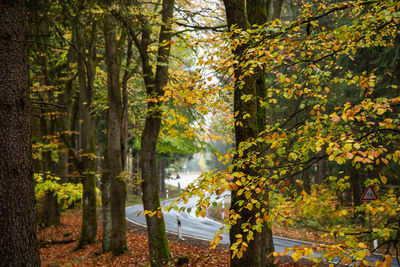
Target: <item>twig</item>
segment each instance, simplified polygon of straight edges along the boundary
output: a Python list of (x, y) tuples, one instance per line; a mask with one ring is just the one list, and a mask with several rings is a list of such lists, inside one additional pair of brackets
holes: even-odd
[(40, 101), (31, 101), (32, 104), (43, 105), (48, 105), (57, 107), (65, 109), (66, 107), (66, 106), (55, 103)]

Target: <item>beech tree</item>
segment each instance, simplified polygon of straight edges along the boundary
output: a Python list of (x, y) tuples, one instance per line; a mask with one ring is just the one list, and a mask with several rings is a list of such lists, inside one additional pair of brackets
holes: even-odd
[(127, 249), (126, 236), (125, 202), (126, 196), (126, 186), (123, 172), (125, 163), (126, 153), (123, 148), (125, 146), (122, 136), (127, 134), (122, 132), (127, 130), (123, 128), (123, 108), (122, 95), (119, 77), (120, 73), (119, 67), (120, 61), (120, 57), (116, 37), (116, 20), (113, 15), (106, 13), (104, 17), (105, 52), (107, 69), (107, 81), (109, 105), (107, 119), (107, 144), (106, 155), (107, 174), (110, 184), (109, 188), (110, 192), (111, 216), (111, 247), (112, 255), (116, 256), (123, 253)]
[[(170, 51), (172, 32), (171, 26), (172, 22), (174, 6), (174, 0), (163, 0), (161, 13), (162, 17), (158, 43), (158, 49), (155, 73), (153, 71), (150, 64), (148, 52), (148, 48), (150, 44), (150, 32), (149, 25), (145, 18), (141, 17), (142, 31), (142, 37), (140, 41), (133, 35), (134, 40), (141, 56), (143, 76), (149, 101), (147, 105), (147, 111), (145, 123), (141, 139), (140, 161), (141, 171), (143, 199), (143, 206), (146, 211), (158, 211), (160, 208), (160, 203), (158, 191), (158, 177), (156, 161), (156, 148), (161, 125), (161, 115), (162, 117), (161, 103), (158, 98), (164, 96), (164, 89), (168, 80), (168, 66)], [(146, 220), (148, 231), (150, 257), (152, 266), (160, 266), (165, 263), (170, 259), (170, 252), (165, 231), (165, 224), (162, 215), (150, 216), (147, 213)]]
[[(371, 60), (365, 69), (357, 71), (359, 60), (366, 51), (397, 51), (399, 6), (398, 1), (386, 1), (344, 2), (328, 1), (321, 3), (311, 1), (299, 7), (293, 19), (266, 21), (262, 26), (249, 27), (245, 6), (253, 1), (224, 1), (231, 34), (207, 39), (207, 43), (215, 42), (216, 50), (201, 58), (199, 65), (211, 68), (226, 76), (227, 90), (234, 90), (235, 113), (236, 149), (219, 158), (227, 162), (233, 158), (233, 164), (223, 171), (214, 173), (204, 173), (199, 183), (191, 185), (183, 194), (182, 201), (193, 194), (200, 197), (196, 210), (197, 215), (205, 216), (205, 211), (211, 201), (206, 192), (220, 196), (225, 189), (233, 193), (229, 219), (225, 220), (226, 230), (230, 230), (232, 263), (240, 265), (240, 259), (247, 263), (254, 261), (256, 267), (266, 256), (260, 247), (254, 248), (267, 222), (268, 228), (274, 223), (310, 227), (335, 238), (338, 244), (289, 248), (283, 253), (272, 252), (272, 257), (290, 253), (295, 262), (305, 255), (317, 263), (324, 259), (330, 260), (335, 256), (340, 257), (343, 263), (367, 264), (366, 258), (369, 254), (368, 244), (371, 237), (376, 238), (381, 246), (398, 248), (398, 195), (392, 187), (398, 184), (398, 175), (393, 170), (399, 161), (399, 145), (398, 92), (393, 92), (398, 89), (397, 71), (398, 57), (381, 69), (371, 66)], [(369, 203), (359, 203), (360, 188), (373, 186), (378, 192), (379, 199)], [(363, 212), (373, 214), (372, 227), (352, 223), (353, 215)], [(358, 188), (350, 200), (355, 203), (354, 207), (339, 205), (346, 190), (351, 187)], [(257, 94), (257, 77), (260, 72), (268, 74), (268, 82), (264, 87), (264, 96)], [(268, 111), (263, 121), (267, 121), (263, 129), (256, 123), (259, 107)], [(391, 262), (393, 258), (389, 254), (375, 263), (378, 267)], [(348, 69), (343, 66), (344, 59), (352, 63), (352, 67)], [(310, 256), (316, 251), (323, 253), (321, 258)], [(270, 199), (265, 199), (265, 193), (268, 188)], [(349, 90), (358, 97), (349, 98)], [(218, 243), (220, 239), (217, 232), (214, 243)], [(254, 259), (249, 259), (250, 251), (254, 253)], [(324, 160), (329, 170), (324, 167), (320, 162)], [(264, 147), (267, 153), (262, 153), (259, 147)]]
[(36, 213), (34, 191), (34, 185), (32, 173), (32, 158), (30, 120), (29, 77), (26, 32), (25, 26), (26, 22), (25, 1), (0, 1), (0, 22), (1, 26), (0, 31), (0, 145), (1, 149), (0, 158), (0, 226), (1, 231), (0, 240), (0, 252), (1, 264), (7, 266), (40, 266), (40, 261), (36, 233)]
[[(83, 211), (81, 235), (78, 249), (96, 241), (97, 229), (96, 191), (96, 160), (95, 162), (97, 144), (96, 123), (95, 115), (91, 110), (94, 99), (94, 85), (96, 69), (96, 48), (98, 31), (97, 24), (97, 19), (93, 16), (84, 16), (78, 11), (75, 20), (76, 26), (74, 34), (76, 34), (76, 40), (75, 47), (77, 55), (76, 59), (78, 68), (78, 83), (80, 94), (79, 103), (80, 133), (79, 150), (75, 157), (77, 168), (82, 178), (83, 189), (82, 204)], [(91, 28), (86, 28), (88, 23)], [(90, 51), (89, 55), (86, 51)]]

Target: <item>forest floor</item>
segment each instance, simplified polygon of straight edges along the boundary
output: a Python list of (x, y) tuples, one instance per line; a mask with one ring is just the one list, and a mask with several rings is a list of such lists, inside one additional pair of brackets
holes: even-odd
[[(56, 267), (63, 266), (149, 266), (149, 260), (147, 234), (146, 228), (127, 222), (127, 235), (128, 249), (127, 253), (111, 259), (110, 253), (101, 253), (101, 243), (102, 229), (99, 227), (97, 242), (82, 249), (78, 250), (74, 250), (77, 244), (79, 238), (81, 222), (81, 210), (70, 210), (63, 214), (61, 221), (61, 225), (46, 228), (39, 231), (38, 236), (42, 266)], [(168, 234), (169, 245), (172, 253), (172, 259), (170, 264), (165, 266), (229, 266), (229, 251), (227, 245), (221, 245), (212, 251), (209, 247), (209, 242), (200, 240), (187, 238), (180, 242), (175, 234)], [(298, 262), (294, 263), (290, 257), (285, 256), (277, 259), (277, 266), (309, 266), (313, 264), (303, 259)], [(288, 231), (283, 229), (280, 231), (288, 233)], [(298, 236), (304, 233), (297, 233)]]

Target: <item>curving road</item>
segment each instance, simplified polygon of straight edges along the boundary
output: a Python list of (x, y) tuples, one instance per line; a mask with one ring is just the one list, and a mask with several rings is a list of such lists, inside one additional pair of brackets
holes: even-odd
[[(207, 218), (196, 217), (193, 209), (192, 213), (183, 212), (181, 213), (172, 209), (168, 212), (164, 212), (164, 217), (166, 229), (168, 232), (177, 233), (177, 216), (179, 216), (181, 221), (181, 229), (183, 237), (187, 236), (208, 241), (212, 240), (216, 232), (218, 232), (222, 226), (222, 224)], [(289, 248), (297, 246), (308, 245), (313, 243), (274, 236), (274, 247), (277, 252), (283, 252), (285, 248)], [(141, 213), (138, 217), (138, 212), (143, 212), (143, 205), (135, 205), (126, 208), (126, 217), (128, 221), (144, 226), (146, 226), (145, 216)], [(199, 199), (194, 197), (189, 200), (187, 204), (180, 203), (178, 207), (194, 207)], [(229, 234), (223, 231), (221, 243), (224, 244), (229, 244)], [(372, 262), (378, 260), (377, 256), (373, 255), (367, 259)], [(400, 267), (399, 266), (394, 258), (391, 266), (396, 267)], [(174, 200), (167, 200), (162, 203), (166, 206)], [(315, 257), (319, 256), (316, 252)]]
[[(205, 240), (212, 240), (215, 234), (222, 226), (222, 224), (207, 218), (196, 217), (193, 210), (191, 213), (184, 212), (180, 213), (172, 209), (170, 212), (164, 212), (164, 218), (167, 231), (177, 233), (177, 216), (180, 216), (182, 235)], [(145, 216), (143, 214), (137, 215), (138, 213), (143, 211), (143, 205), (135, 205), (126, 208), (126, 216), (128, 221), (146, 226)], [(279, 237), (274, 237), (274, 244), (276, 252), (283, 252), (285, 248), (289, 247), (300, 246), (304, 244), (308, 245), (313, 243), (293, 240)], [(179, 207), (194, 207), (198, 199), (192, 197), (187, 204), (180, 204)], [(224, 244), (229, 244), (229, 234), (223, 231), (221, 243)], [(163, 201), (163, 204), (167, 205), (173, 200)]]

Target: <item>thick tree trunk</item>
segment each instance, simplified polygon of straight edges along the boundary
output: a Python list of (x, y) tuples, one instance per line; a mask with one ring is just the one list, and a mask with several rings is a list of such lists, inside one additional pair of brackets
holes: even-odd
[(112, 255), (116, 256), (125, 252), (127, 248), (126, 237), (125, 202), (126, 196), (126, 187), (123, 175), (122, 138), (122, 131), (121, 133), (122, 124), (123, 110), (121, 97), (121, 90), (119, 82), (119, 62), (117, 53), (115, 27), (114, 17), (107, 13), (104, 18), (105, 53), (107, 68), (107, 81), (109, 105), (107, 123), (107, 162), (109, 174), (111, 194), (111, 220), (112, 226), (111, 247)]
[[(258, 135), (259, 129), (264, 129), (265, 121), (265, 112), (261, 110), (258, 114), (257, 101), (257, 79), (262, 78), (259, 74), (247, 75), (241, 80), (237, 78), (243, 75), (243, 70), (240, 66), (241, 58), (246, 47), (242, 44), (232, 51), (239, 62), (235, 67), (235, 71), (234, 75), (235, 79), (234, 104), (235, 124), (236, 149), (239, 150), (240, 144), (255, 139)], [(272, 233), (265, 223), (260, 233), (254, 230), (254, 240), (250, 241), (246, 250), (242, 250), (243, 254), (240, 258), (236, 255), (231, 259), (231, 266), (264, 266), (268, 263), (266, 256), (268, 252), (273, 250)], [(240, 214), (240, 218), (233, 222), (230, 231), (230, 241), (231, 245), (235, 244), (238, 240), (239, 235), (245, 235), (242, 228), (242, 224), (247, 223), (254, 225), (256, 222), (256, 214), (262, 211), (254, 207), (251, 211), (239, 205), (240, 201), (248, 202), (244, 194), (238, 195), (237, 193), (240, 189), (244, 189), (245, 185), (241, 185), (231, 193), (231, 209), (235, 214)], [(228, 26), (237, 25), (240, 29), (245, 30), (249, 28), (246, 9), (246, 4), (245, 0), (237, 1), (224, 0)], [(255, 14), (250, 15), (255, 16), (257, 14), (261, 16), (260, 20), (266, 19), (265, 13), (265, 1), (253, 1), (250, 10), (253, 10)], [(243, 165), (240, 167), (236, 167), (236, 171), (240, 172), (254, 179), (258, 179), (259, 175), (257, 170), (247, 165)], [(259, 148), (253, 146), (243, 151), (242, 158), (246, 159), (248, 155), (256, 152)], [(244, 101), (242, 98), (243, 94), (252, 96), (251, 101)], [(268, 192), (266, 187), (264, 187), (264, 198), (268, 201)], [(257, 8), (264, 12), (256, 12)], [(251, 115), (244, 119), (245, 114)], [(262, 81), (259, 81), (259, 86), (262, 86)], [(234, 33), (232, 33), (232, 38), (235, 38)], [(260, 24), (257, 20), (254, 23)], [(263, 97), (260, 93), (258, 97)], [(268, 210), (268, 206), (263, 208)], [(239, 160), (239, 156), (235, 159)], [(241, 245), (239, 243), (239, 251)], [(237, 179), (236, 177), (233, 182)]]
[[(275, 19), (280, 17), (280, 12), (283, 0), (248, 0), (246, 3), (246, 10), (248, 15), (248, 19), (251, 26), (256, 25), (261, 25), (265, 23), (269, 20)], [(257, 111), (257, 125), (258, 133), (265, 131), (267, 123), (267, 109), (261, 105), (261, 101), (266, 101), (266, 90), (267, 86), (266, 81), (267, 75), (261, 69), (259, 71), (256, 83)], [(264, 228), (262, 234), (262, 242), (263, 250), (269, 255), (274, 251), (273, 237), (271, 228), (266, 221), (263, 226)], [(259, 144), (258, 151), (261, 157), (269, 153), (265, 144)], [(264, 185), (264, 193), (263, 197), (265, 201), (269, 202), (269, 189), (267, 185)], [(268, 255), (267, 259), (266, 263), (271, 265), (274, 257)], [(266, 214), (269, 214), (269, 207), (266, 207)]]
[(30, 122), (29, 79), (27, 48), (25, 37), (25, 1), (18, 0), (14, 1), (0, 1), (0, 58), (0, 144), (1, 150), (0, 159), (0, 257), (2, 266), (40, 266), (40, 262), (36, 234), (36, 214), (33, 177), (32, 176), (32, 166)]
[(90, 108), (93, 101), (93, 94), (95, 66), (93, 57), (87, 57), (81, 52), (89, 49), (92, 53), (94, 50), (94, 39), (97, 34), (94, 21), (92, 27), (92, 47), (87, 47), (84, 27), (85, 27), (82, 17), (77, 18), (76, 37), (76, 46), (78, 50), (77, 60), (78, 62), (78, 81), (80, 93), (79, 110), (81, 127), (80, 128), (80, 146), (81, 151), (78, 169), (83, 178), (82, 179), (83, 188), (82, 205), (83, 212), (82, 217), (82, 221), (81, 236), (77, 248), (81, 248), (96, 241), (97, 227), (96, 192), (96, 177), (95, 179), (96, 163), (95, 159), (96, 151), (96, 124), (95, 119), (92, 115)]
[[(155, 109), (161, 109), (158, 103), (153, 104), (149, 103), (148, 110), (153, 110), (150, 116), (147, 117), (142, 135), (141, 146), (141, 177), (143, 181), (141, 185), (143, 194), (142, 195), (144, 210), (157, 211), (160, 207), (160, 203), (158, 191), (158, 183), (156, 157), (156, 146), (161, 123), (161, 111), (155, 112)], [(149, 248), (152, 266), (162, 266), (163, 263), (167, 263), (170, 257), (170, 252), (165, 231), (165, 224), (163, 218), (159, 218), (156, 216), (149, 217), (151, 216), (146, 215), (146, 223), (148, 228)]]

